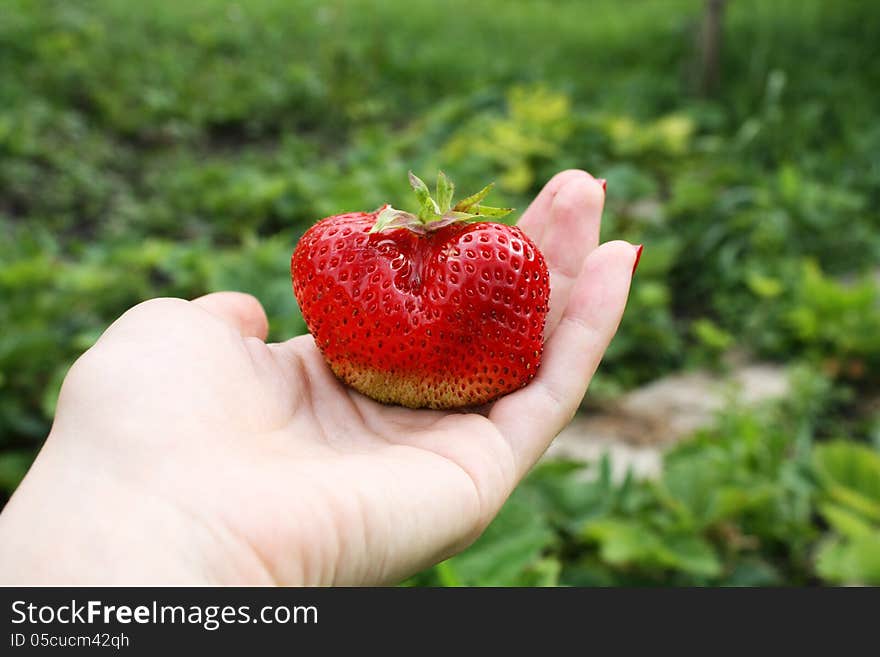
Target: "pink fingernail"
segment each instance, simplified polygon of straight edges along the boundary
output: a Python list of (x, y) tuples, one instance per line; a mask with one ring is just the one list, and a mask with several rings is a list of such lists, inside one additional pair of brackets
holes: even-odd
[(606, 192), (607, 184), (607, 183), (606, 179), (603, 179), (599, 178), (601, 179), (596, 179), (596, 182), (600, 184), (602, 188), (604, 193)]
[(634, 275), (638, 266), (642, 254), (643, 248), (643, 244), (634, 245), (636, 254), (635, 259), (633, 266), (632, 273)]

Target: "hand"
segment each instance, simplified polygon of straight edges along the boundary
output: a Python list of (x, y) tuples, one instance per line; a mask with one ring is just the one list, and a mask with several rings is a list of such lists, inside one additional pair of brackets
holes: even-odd
[(0, 518), (0, 581), (7, 583), (218, 583), (350, 585), (393, 583), (468, 546), (486, 527), (510, 493), (573, 415), (620, 320), (626, 301), (637, 250), (626, 242), (609, 242), (597, 248), (604, 191), (599, 183), (583, 171), (567, 171), (554, 176), (519, 221), (544, 253), (551, 271), (551, 305), (543, 363), (532, 383), (476, 413), (415, 410), (381, 405), (340, 384), (328, 370), (310, 335), (266, 345), (267, 321), (259, 302), (247, 295), (223, 291), (194, 300), (154, 299), (130, 309), (74, 364), (64, 381), (52, 431), (36, 462)]

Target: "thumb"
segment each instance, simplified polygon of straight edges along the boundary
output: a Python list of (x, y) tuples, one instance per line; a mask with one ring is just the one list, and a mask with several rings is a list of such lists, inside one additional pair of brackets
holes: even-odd
[(268, 322), (266, 314), (259, 301), (252, 295), (239, 292), (224, 291), (208, 294), (195, 299), (191, 302), (209, 312), (233, 327), (244, 337), (255, 337), (265, 341), (268, 333)]

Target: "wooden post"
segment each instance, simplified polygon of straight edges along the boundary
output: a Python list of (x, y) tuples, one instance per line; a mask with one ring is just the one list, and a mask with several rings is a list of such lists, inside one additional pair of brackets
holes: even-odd
[(727, 0), (706, 0), (704, 15), (699, 37), (699, 57), (698, 90), (701, 95), (708, 96), (713, 94), (719, 89), (721, 81), (721, 67), (720, 62), (722, 43), (722, 30), (724, 10)]

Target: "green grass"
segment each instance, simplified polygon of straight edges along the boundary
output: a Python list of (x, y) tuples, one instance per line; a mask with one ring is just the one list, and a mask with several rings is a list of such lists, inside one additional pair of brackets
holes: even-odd
[[(790, 365), (806, 383), (780, 408), (748, 412), (733, 408), (716, 426), (669, 456), (663, 483), (616, 485), (594, 471), (594, 486), (569, 466), (547, 466), (525, 485), (484, 540), (468, 553), (415, 580), (432, 583), (783, 583), (878, 581), (866, 554), (878, 530), (867, 505), (841, 509), (818, 462), (829, 439), (869, 445), (880, 433), (875, 401), (880, 387), (880, 293), (875, 272), (880, 259), (880, 19), (871, 3), (739, 0), (729, 3), (725, 25), (722, 87), (712, 99), (694, 95), (695, 34), (703, 4), (697, 0), (416, 2), (212, 1), (134, 3), (121, 0), (6, 1), (0, 21), (0, 408), (0, 490), (12, 492), (49, 428), (58, 387), (68, 366), (124, 308), (155, 295), (190, 296), (227, 288), (251, 291), (265, 303), (274, 340), (305, 331), (289, 287), (288, 257), (304, 228), (326, 214), (406, 202), (406, 169), (431, 177), (442, 166), (463, 189), (498, 180), (498, 201), (523, 208), (548, 177), (564, 167), (583, 167), (610, 181), (603, 235), (647, 244), (628, 310), (585, 405), (684, 367), (722, 368), (728, 350)], [(706, 494), (681, 492), (705, 468), (711, 487), (730, 491), (726, 515), (706, 517), (696, 508)], [(760, 450), (774, 444), (769, 462)]]

